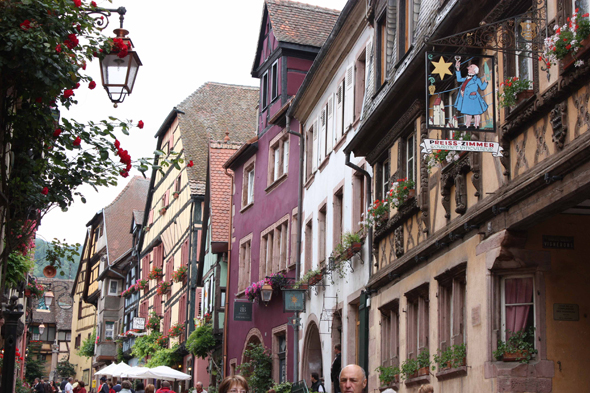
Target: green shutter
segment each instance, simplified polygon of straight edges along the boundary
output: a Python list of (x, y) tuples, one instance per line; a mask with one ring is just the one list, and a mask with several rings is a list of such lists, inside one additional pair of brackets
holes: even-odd
[(369, 374), (368, 350), (369, 344), (369, 307), (367, 307), (367, 295), (365, 291), (362, 291), (360, 296), (359, 313), (359, 366), (363, 368), (368, 376)]

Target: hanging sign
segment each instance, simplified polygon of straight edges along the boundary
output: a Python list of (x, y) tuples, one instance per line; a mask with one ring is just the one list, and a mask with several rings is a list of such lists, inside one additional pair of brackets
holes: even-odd
[[(448, 131), (481, 132), (496, 132), (496, 109), (494, 61), (494, 57), (490, 56), (450, 53), (426, 52), (426, 100), (428, 104), (426, 109), (427, 129), (432, 129)], [(452, 135), (442, 135), (442, 139)]]
[(469, 141), (457, 140), (444, 140), (426, 139), (420, 144), (422, 147), (422, 153), (431, 154), (435, 150), (471, 151), (492, 153), (493, 157), (503, 157), (502, 151), (504, 149), (496, 142)]
[(239, 301), (235, 300), (234, 303), (234, 321), (252, 321), (252, 303), (248, 302)]

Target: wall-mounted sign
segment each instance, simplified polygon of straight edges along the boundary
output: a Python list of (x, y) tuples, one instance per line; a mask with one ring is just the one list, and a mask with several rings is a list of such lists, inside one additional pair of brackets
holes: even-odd
[(560, 304), (554, 303), (553, 308), (554, 320), (561, 321), (579, 321), (579, 305), (575, 304)]
[(248, 302), (239, 301), (235, 300), (234, 303), (234, 321), (252, 321), (252, 303)]
[(491, 153), (495, 157), (500, 157), (504, 155), (500, 152), (504, 149), (496, 142), (471, 141), (455, 140), (446, 140), (426, 139), (420, 144), (423, 148), (422, 153), (431, 154), (433, 150), (443, 150), (466, 151), (486, 152)]
[[(494, 57), (490, 56), (448, 53), (426, 52), (426, 76), (427, 128), (441, 130), (439, 139), (453, 139), (451, 135), (443, 133), (450, 131), (466, 131), (495, 132), (496, 126)], [(450, 147), (440, 150), (458, 150)]]
[(293, 312), (297, 311), (301, 312), (305, 312), (305, 298), (306, 290), (298, 289), (283, 289), (283, 298), (284, 312)]
[(543, 235), (542, 240), (543, 248), (564, 249), (574, 249), (574, 237), (566, 236), (559, 236)]
[(145, 318), (135, 317), (133, 319), (132, 325), (132, 329), (136, 329), (143, 330), (145, 329)]

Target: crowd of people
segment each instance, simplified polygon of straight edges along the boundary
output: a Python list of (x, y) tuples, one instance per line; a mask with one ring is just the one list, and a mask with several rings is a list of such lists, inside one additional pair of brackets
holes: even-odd
[(84, 381), (75, 380), (71, 377), (69, 378), (63, 378), (62, 382), (59, 384), (55, 381), (46, 381), (42, 378), (35, 378), (35, 382), (32, 388), (33, 388), (34, 393), (61, 393), (59, 392), (68, 393), (87, 393)]

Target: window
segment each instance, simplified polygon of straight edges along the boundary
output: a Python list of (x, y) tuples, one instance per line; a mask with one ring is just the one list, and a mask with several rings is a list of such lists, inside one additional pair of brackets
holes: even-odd
[(251, 267), (250, 259), (251, 261), (251, 243), (252, 235), (249, 235), (240, 241), (239, 268), (238, 291), (244, 291), (250, 283)]
[(180, 192), (181, 190), (181, 175), (179, 175), (175, 181), (174, 188), (174, 192)]
[(406, 140), (406, 164), (405, 173), (408, 180), (416, 181), (416, 140), (415, 133), (412, 133)]
[(298, 218), (297, 209), (296, 207), (293, 211), (291, 225), (291, 253), (290, 257), (289, 266), (293, 266), (296, 260), (297, 252), (297, 246), (296, 248), (297, 240), (297, 232), (299, 223), (298, 222)]
[(271, 94), (271, 100), (274, 101), (274, 99), (278, 96), (279, 86), (279, 82), (280, 78), (279, 77), (278, 64), (278, 60), (273, 63), (271, 70), (272, 77)]
[(267, 107), (269, 103), (268, 100), (268, 72), (265, 72), (262, 79), (261, 102), (262, 103), (261, 108), (263, 109)]
[(334, 117), (334, 123), (335, 121), (334, 130), (334, 139), (335, 143), (340, 140), (343, 135), (344, 131), (344, 114), (345, 92), (345, 80), (343, 79), (338, 85), (336, 96), (336, 101)]
[(428, 349), (429, 333), (428, 302), (429, 302), (428, 285), (426, 284), (409, 292), (405, 295), (407, 299), (407, 351), (408, 359), (416, 359), (419, 353)]
[(364, 226), (360, 223), (366, 219), (365, 215), (366, 207), (366, 199), (365, 176), (361, 173), (354, 173), (352, 181), (353, 181), (353, 185), (352, 189), (353, 195), (352, 223), (353, 232), (360, 232)]
[(466, 264), (462, 264), (436, 278), (439, 286), (438, 295), (439, 308), (438, 312), (439, 348), (444, 351), (453, 345), (465, 343), (465, 334), (464, 336), (466, 314), (465, 309), (466, 285)]
[(65, 341), (69, 342), (70, 340), (71, 342), (71, 331), (67, 331), (65, 334)]
[(45, 302), (45, 299), (42, 295), (37, 301), (37, 310), (42, 311), (49, 311), (49, 307), (47, 306)]
[(309, 179), (313, 173), (313, 164), (315, 160), (314, 149), (314, 142), (315, 136), (314, 138), (315, 131), (313, 126), (307, 130), (306, 135), (305, 155), (306, 159), (306, 179)]
[(254, 157), (248, 161), (244, 167), (243, 185), (242, 196), (242, 208), (248, 207), (250, 205), (254, 202), (254, 196), (255, 174), (255, 162)]
[(273, 370), (278, 370), (273, 372), (273, 378), (277, 383), (282, 383), (287, 381), (287, 362), (286, 353), (287, 349), (286, 330), (283, 326), (281, 331), (277, 332), (273, 328), (273, 344), (272, 342), (274, 356), (273, 357)]
[(503, 341), (510, 336), (511, 332), (526, 331), (536, 327), (534, 315), (535, 315), (535, 309), (534, 294), (535, 292), (533, 276), (513, 276), (502, 278), (501, 284), (502, 306), (502, 327), (501, 332)]
[[(333, 248), (340, 244), (342, 240), (343, 228), (343, 213), (344, 209), (343, 198), (343, 186), (336, 191), (334, 195), (333, 204)], [(353, 191), (355, 188), (353, 185)]]
[[(80, 348), (81, 344), (81, 334), (78, 334), (75, 340), (75, 345), (74, 345), (76, 349)], [(33, 340), (38, 340), (38, 334), (37, 337), (36, 339), (34, 334), (33, 336)]]
[(571, 14), (575, 13), (575, 9), (579, 9), (579, 13), (583, 15), (584, 14), (590, 12), (590, 0), (572, 0), (572, 7), (571, 5), (572, 12)]
[[(378, 19), (376, 31), (377, 35), (377, 76), (378, 86), (383, 85), (385, 81), (387, 69), (387, 26), (386, 13), (384, 12), (382, 16)], [(401, 0), (402, 2), (405, 0)]]
[(286, 215), (277, 222), (265, 229), (261, 234), (260, 266), (259, 275), (259, 279), (270, 275), (282, 270), (286, 270), (287, 266), (288, 227), (289, 215)]
[(385, 367), (394, 367), (399, 366), (399, 301), (395, 299), (395, 301), (381, 308), (381, 365)]
[(111, 279), (109, 280), (108, 295), (111, 296), (118, 296), (120, 295), (118, 285), (118, 280)]
[(266, 184), (270, 185), (279, 179), (284, 175), (288, 173), (289, 149), (289, 134), (283, 132), (276, 136), (270, 143), (268, 180)]
[(390, 188), (389, 180), (391, 175), (390, 173), (390, 169), (389, 148), (388, 151), (388, 155), (384, 157), (381, 161), (376, 164), (375, 189), (376, 187), (375, 199), (385, 199)]
[(327, 205), (325, 204), (319, 209), (318, 216), (318, 260), (320, 266), (324, 266), (326, 259), (326, 227)]
[(109, 339), (114, 340), (115, 324), (114, 322), (105, 322), (105, 339)]
[(355, 84), (357, 87), (355, 91), (354, 98), (354, 120), (359, 119), (361, 114), (365, 91), (366, 89), (366, 81), (365, 83), (366, 73), (367, 55), (370, 49), (370, 43), (365, 49), (359, 56), (356, 61), (355, 68)]
[(310, 217), (306, 223), (305, 228), (305, 254), (304, 271), (301, 273), (304, 273), (310, 270), (312, 266), (312, 259), (313, 243), (312, 245), (313, 238), (312, 221)]
[(408, 52), (412, 45), (415, 28), (418, 22), (421, 0), (400, 0), (398, 9), (399, 13), (398, 44), (398, 58), (400, 59)]
[[(38, 333), (33, 333), (32, 338), (32, 340), (37, 341), (41, 340), (40, 339), (40, 334)], [(79, 343), (78, 346), (75, 348), (78, 348), (79, 347)]]

